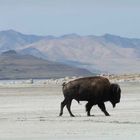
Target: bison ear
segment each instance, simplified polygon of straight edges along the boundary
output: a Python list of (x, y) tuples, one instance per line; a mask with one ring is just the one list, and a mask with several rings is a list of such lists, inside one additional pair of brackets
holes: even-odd
[(120, 92), (120, 88), (118, 84), (113, 84), (115, 83), (111, 84), (110, 89), (111, 89), (111, 93), (114, 94), (116, 94)]

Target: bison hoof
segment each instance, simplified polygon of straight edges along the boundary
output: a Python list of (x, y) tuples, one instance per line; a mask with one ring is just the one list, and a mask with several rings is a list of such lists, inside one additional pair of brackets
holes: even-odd
[(59, 116), (62, 116), (62, 113), (60, 113)]
[(75, 117), (72, 113), (71, 117)]
[(106, 116), (110, 116), (110, 114), (106, 114)]

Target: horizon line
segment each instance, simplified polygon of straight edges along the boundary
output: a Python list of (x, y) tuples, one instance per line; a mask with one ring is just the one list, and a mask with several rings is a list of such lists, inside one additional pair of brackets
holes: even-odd
[(47, 35), (42, 34), (41, 36), (41, 34), (33, 33), (25, 33), (21, 31), (14, 29), (3, 29), (5, 30), (0, 30), (0, 32), (9, 32), (7, 31), (11, 32), (9, 31), (19, 33), (25, 35), (32, 35), (46, 37), (50, 36), (58, 38), (61, 37), (73, 35), (74, 36), (85, 37), (92, 36), (97, 37), (112, 36), (123, 38), (132, 39), (140, 39), (140, 38), (136, 37), (128, 37), (120, 35), (110, 33), (106, 33), (99, 35), (92, 34), (82, 35), (78, 33), (72, 33), (74, 32), (70, 33), (66, 33), (59, 35), (47, 34), (49, 35), (45, 34)]

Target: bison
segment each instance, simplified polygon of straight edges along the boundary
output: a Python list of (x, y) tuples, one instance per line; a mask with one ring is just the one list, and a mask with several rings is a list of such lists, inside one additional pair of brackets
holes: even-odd
[(70, 115), (70, 116), (74, 117), (74, 116), (71, 111), (71, 104), (73, 99), (74, 99), (79, 102), (80, 101), (88, 101), (85, 107), (86, 107), (87, 116), (90, 116), (90, 111), (93, 105), (99, 105), (97, 106), (103, 111), (106, 116), (110, 116), (106, 109), (104, 102), (109, 101), (110, 101), (113, 106), (113, 108), (117, 105), (115, 104), (120, 102), (121, 92), (121, 90), (119, 85), (114, 83), (110, 83), (108, 79), (104, 77), (98, 76), (94, 76), (96, 77), (89, 77), (81, 78), (71, 81), (67, 83), (63, 83), (63, 89), (62, 87), (64, 98), (64, 99), (61, 103), (61, 108), (59, 116), (62, 116), (63, 114), (63, 108), (66, 106)]

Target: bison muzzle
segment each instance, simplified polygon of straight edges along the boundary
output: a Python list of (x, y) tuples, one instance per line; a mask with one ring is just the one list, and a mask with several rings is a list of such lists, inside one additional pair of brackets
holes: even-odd
[(104, 102), (109, 101), (110, 101), (114, 108), (116, 105), (116, 104), (120, 102), (121, 92), (120, 86), (118, 84), (110, 83), (108, 79), (104, 77), (98, 76), (94, 76), (96, 77), (89, 77), (81, 78), (71, 81), (67, 83), (63, 83), (63, 89), (62, 87), (64, 98), (63, 102), (61, 102), (61, 108), (59, 116), (62, 116), (63, 114), (63, 108), (66, 106), (70, 115), (70, 116), (74, 117), (74, 116), (71, 111), (71, 104), (73, 99), (77, 100), (78, 102), (81, 101), (88, 101), (85, 107), (86, 107), (87, 116), (90, 116), (90, 111), (93, 105), (98, 105), (102, 112), (103, 111), (106, 116), (109, 116), (109, 114), (106, 109)]

